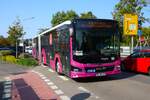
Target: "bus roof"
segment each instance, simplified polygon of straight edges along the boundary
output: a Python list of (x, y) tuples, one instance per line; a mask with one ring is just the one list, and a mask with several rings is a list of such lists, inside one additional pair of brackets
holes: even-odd
[(71, 23), (71, 21), (69, 20), (67, 21), (66, 21), (51, 28), (45, 31), (38, 35), (41, 35), (39, 36), (46, 34), (46, 33), (51, 31), (64, 25), (70, 25)]
[(58, 28), (64, 25), (69, 25), (73, 22), (71, 21), (80, 20), (86, 20), (84, 21), (89, 20), (102, 21), (116, 21), (112, 19), (88, 19), (76, 18), (78, 19), (68, 20), (66, 21), (51, 28), (50, 28), (47, 30), (43, 32), (38, 35), (39, 36), (46, 34), (46, 33)]
[(85, 18), (77, 18), (72, 20), (80, 20), (78, 21), (82, 20), (80, 21), (84, 20), (82, 21), (86, 20), (85, 21), (89, 20), (93, 21), (91, 20), (98, 21), (113, 21), (118, 22), (116, 20), (112, 19), (100, 19), (88, 18), (83, 19)]

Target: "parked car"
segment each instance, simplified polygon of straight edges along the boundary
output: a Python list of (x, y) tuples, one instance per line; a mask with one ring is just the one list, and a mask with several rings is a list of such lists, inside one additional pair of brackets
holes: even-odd
[(128, 70), (137, 72), (146, 73), (150, 75), (150, 49), (145, 49), (147, 50), (139, 50), (133, 53), (123, 60), (121, 64), (122, 70)]
[(32, 47), (26, 47), (25, 50), (26, 53), (32, 54)]

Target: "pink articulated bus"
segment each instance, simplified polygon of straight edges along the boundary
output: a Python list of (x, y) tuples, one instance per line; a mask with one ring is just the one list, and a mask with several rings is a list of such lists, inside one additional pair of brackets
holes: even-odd
[(57, 72), (61, 74), (64, 74), (72, 78), (91, 77), (97, 77), (111, 75), (117, 74), (121, 72), (120, 69), (120, 35), (118, 31), (118, 26), (117, 22), (113, 20), (99, 19), (74, 19), (70, 21), (66, 21), (54, 27), (47, 30), (40, 34), (35, 38), (39, 39), (34, 41), (36, 47), (37, 46), (34, 51), (38, 51), (38, 56), (35, 57), (39, 57), (41, 63), (47, 65)]

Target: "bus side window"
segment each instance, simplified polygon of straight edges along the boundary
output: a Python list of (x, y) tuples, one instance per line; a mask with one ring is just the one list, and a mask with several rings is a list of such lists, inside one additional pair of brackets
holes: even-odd
[(64, 29), (60, 31), (59, 42), (61, 51), (64, 53), (67, 53), (65, 52), (69, 50), (68, 46), (69, 48), (69, 30), (68, 29)]

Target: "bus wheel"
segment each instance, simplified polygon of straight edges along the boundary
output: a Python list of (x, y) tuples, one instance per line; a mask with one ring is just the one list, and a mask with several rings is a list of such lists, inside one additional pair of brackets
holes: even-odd
[(121, 71), (127, 71), (126, 67), (125, 69), (125, 64), (123, 63), (121, 63)]
[(44, 64), (44, 57), (42, 55), (42, 64)]
[(150, 77), (150, 66), (148, 69), (148, 74)]
[(56, 61), (56, 70), (59, 75), (60, 73), (60, 65), (59, 61)]

